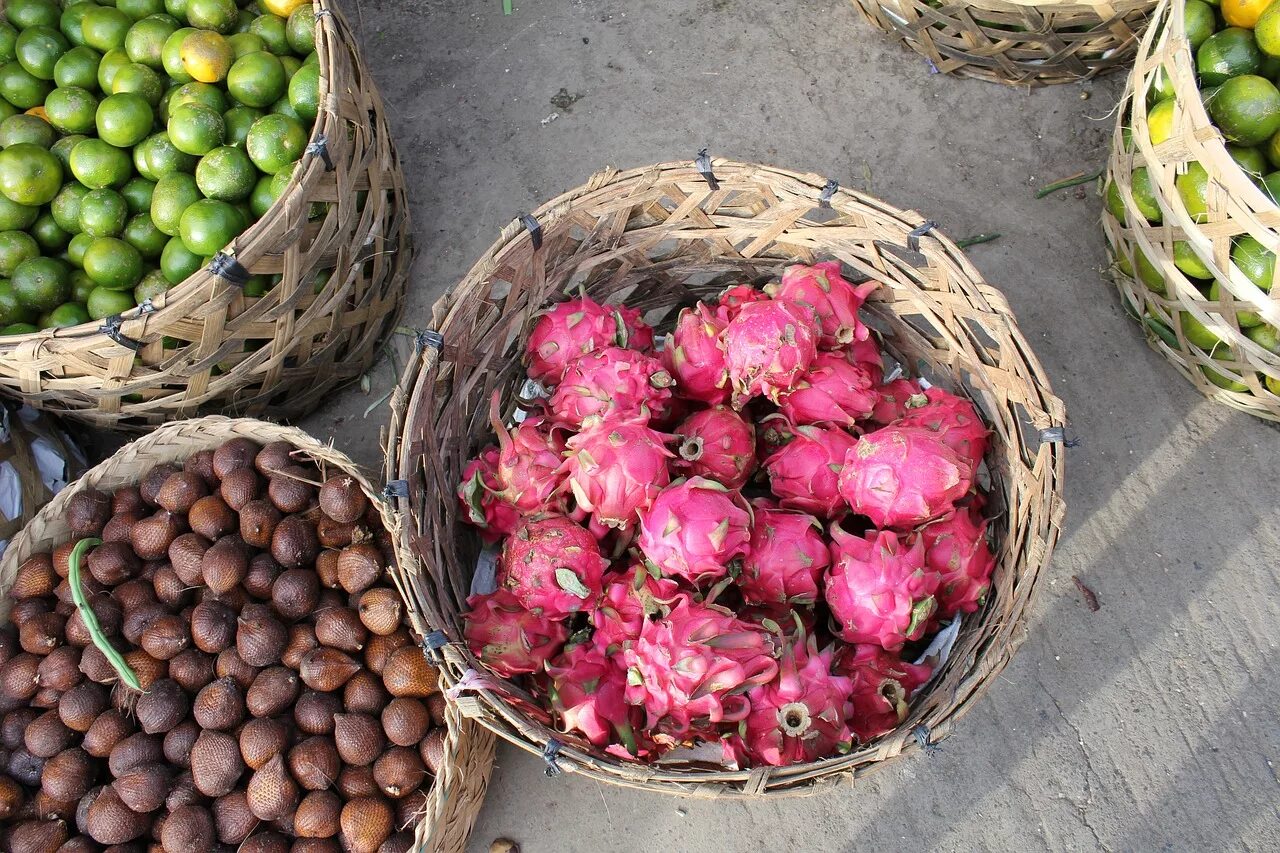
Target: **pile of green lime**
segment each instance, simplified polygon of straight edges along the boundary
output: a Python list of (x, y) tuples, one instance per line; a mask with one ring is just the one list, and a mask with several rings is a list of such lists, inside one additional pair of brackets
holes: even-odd
[[(1208, 114), (1225, 138), (1232, 159), (1264, 193), (1280, 203), (1280, 63), (1280, 0), (1184, 0), (1186, 36), (1195, 59), (1200, 95)], [(1171, 137), (1176, 98), (1169, 75), (1161, 68), (1147, 92), (1149, 139), (1155, 146)], [(1232, 263), (1261, 290), (1270, 292), (1276, 256), (1251, 236), (1236, 237), (1231, 253)], [(1194, 160), (1176, 180), (1176, 190), (1187, 212), (1198, 222), (1208, 222), (1208, 195), (1212, 182), (1206, 169)], [(1174, 264), (1210, 301), (1218, 302), (1223, 288), (1189, 242), (1174, 243)], [(1185, 340), (1215, 357), (1233, 358), (1229, 345), (1189, 312), (1183, 311), (1179, 318)], [(1158, 225), (1163, 217), (1147, 168), (1137, 168), (1129, 175), (1133, 200), (1147, 222)], [(1235, 321), (1245, 335), (1269, 351), (1280, 355), (1280, 331), (1253, 312), (1236, 310)], [(1118, 260), (1122, 272), (1135, 277), (1154, 292), (1164, 294), (1168, 287), (1159, 269), (1135, 247), (1133, 270), (1124, 258)], [(1104, 189), (1107, 210), (1123, 224), (1126, 215), (1117, 185), (1110, 181)], [(1231, 391), (1248, 392), (1248, 385), (1206, 366), (1202, 371), (1210, 381)], [(1142, 320), (1156, 334), (1177, 347), (1177, 335), (1148, 310)], [(1280, 380), (1264, 375), (1267, 388), (1280, 395)]]
[[(320, 69), (315, 48), (316, 15), (310, 0), (65, 0), (7, 0), (0, 26), (0, 336), (75, 325), (126, 311), (184, 280), (266, 213), (286, 188), (310, 138), (317, 114)], [(245, 288), (249, 296), (261, 295), (274, 282), (257, 276)]]

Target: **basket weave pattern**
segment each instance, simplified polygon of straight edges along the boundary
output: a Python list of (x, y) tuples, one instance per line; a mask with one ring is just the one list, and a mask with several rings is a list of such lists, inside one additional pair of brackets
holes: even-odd
[[(166, 425), (129, 444), (58, 493), (14, 539), (0, 560), (0, 614), (8, 611), (7, 593), (22, 562), (33, 553), (49, 550), (72, 537), (65, 520), (68, 501), (83, 488), (106, 490), (137, 483), (155, 464), (181, 462), (198, 451), (212, 449), (232, 438), (243, 437), (262, 443), (285, 441), (307, 454), (325, 476), (339, 471), (357, 480), (370, 502), (379, 507), (383, 524), (394, 534), (401, 526), (397, 516), (363, 472), (348, 456), (294, 428), (253, 420), (212, 416)], [(461, 853), (483, 800), (493, 760), (493, 737), (463, 716), (451, 704), (446, 711), (445, 757), (417, 825), (415, 849), (427, 853)], [(392, 579), (405, 600), (411, 626), (422, 633), (424, 626), (411, 595), (407, 595), (403, 570), (392, 569)]]
[[(1196, 81), (1195, 62), (1186, 39), (1182, 5), (1164, 0), (1155, 12), (1150, 30), (1144, 39), (1120, 109), (1107, 178), (1114, 182), (1124, 207), (1125, 224), (1103, 209), (1103, 226), (1113, 257), (1125, 260), (1129, 269), (1139, 270), (1137, 255), (1140, 251), (1163, 278), (1166, 292), (1160, 294), (1113, 263), (1110, 270), (1128, 311), (1143, 316), (1148, 341), (1203, 393), (1219, 401), (1268, 420), (1280, 420), (1280, 398), (1264, 385), (1263, 375), (1280, 379), (1280, 358), (1242, 333), (1236, 312), (1255, 312), (1270, 326), (1280, 328), (1280, 287), (1264, 292), (1231, 261), (1232, 239), (1249, 234), (1271, 252), (1280, 252), (1280, 209), (1230, 157), (1224, 138), (1206, 113)], [(1169, 75), (1176, 99), (1171, 137), (1154, 146), (1150, 142), (1147, 99), (1134, 94), (1147, 92), (1161, 67)], [(1178, 192), (1175, 181), (1197, 160), (1209, 175), (1205, 222), (1196, 222)], [(1220, 284), (1220, 299), (1213, 300), (1174, 264), (1174, 244), (1185, 242)], [(1145, 166), (1163, 218), (1159, 224), (1149, 224), (1138, 208), (1132, 193), (1132, 171)], [(1189, 342), (1182, 327), (1182, 315), (1189, 314), (1223, 341), (1210, 352)], [(1206, 370), (1223, 380), (1241, 383), (1248, 390), (1230, 390), (1208, 379)]]
[(943, 736), (1004, 667), (1022, 638), (1024, 611), (1058, 534), (1063, 514), (1061, 445), (1040, 441), (1040, 431), (1062, 425), (1065, 412), (1016, 326), (1003, 296), (987, 285), (952, 242), (925, 227), (922, 218), (853, 192), (826, 189), (822, 177), (718, 160), (711, 165), (717, 189), (686, 162), (623, 172), (608, 170), (536, 211), (537, 238), (517, 220), (456, 287), (433, 307), (431, 322), (445, 342), (440, 350), (425, 345), (393, 395), (388, 464), (409, 489), (397, 504), (411, 514), (401, 532), (417, 563), (405, 566), (426, 620), (448, 636), (442, 679), (451, 685), (481, 667), (462, 640), (465, 603), (480, 542), (460, 517), (453, 494), (467, 459), (491, 439), (486, 402), (496, 388), (510, 404), (512, 388), (522, 376), (523, 342), (539, 308), (582, 285), (593, 298), (641, 307), (660, 332), (670, 328), (680, 308), (742, 280), (758, 282), (779, 274), (786, 263), (835, 258), (851, 269), (853, 279), (873, 277), (885, 283), (863, 309), (869, 323), (908, 370), (971, 395), (992, 426), (992, 497), (1002, 510), (991, 604), (966, 625), (945, 670), (915, 700), (907, 721), (886, 736), (845, 756), (791, 767), (734, 772), (690, 766), (646, 766), (609, 757), (580, 738), (559, 733), (529, 712), (518, 687), (494, 678), (458, 699), (461, 709), (515, 744), (542, 755), (550, 742), (560, 746), (553, 765), (612, 783), (683, 795), (738, 796), (807, 792), (860, 775), (923, 744)]
[(1016, 85), (1034, 86), (1083, 80), (1128, 64), (1154, 0), (1118, 0), (1114, 2), (1018, 2), (1014, 0), (978, 0), (971, 2), (912, 0), (854, 0), (855, 5), (872, 25), (892, 35), (928, 59), (939, 72)]
[[(320, 67), (320, 111), (309, 147), (290, 186), (269, 212), (226, 249), (249, 273), (283, 276), (262, 298), (246, 297), (236, 285), (204, 268), (152, 301), (153, 311), (140, 307), (125, 313), (112, 337), (99, 322), (0, 338), (0, 390), (40, 408), (58, 411), (102, 427), (136, 430), (150, 428), (172, 419), (212, 413), (298, 418), (315, 408), (333, 389), (366, 371), (400, 311), (412, 250), (404, 181), (379, 96), (348, 25), (329, 0), (317, 0), (316, 42)], [(325, 215), (311, 222), (308, 217), (314, 203), (327, 204)]]

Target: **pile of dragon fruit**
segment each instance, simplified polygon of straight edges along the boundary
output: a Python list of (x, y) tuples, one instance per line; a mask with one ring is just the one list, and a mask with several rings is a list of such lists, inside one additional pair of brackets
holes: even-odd
[(504, 427), (492, 402), (497, 441), (468, 464), (458, 491), (464, 516), (488, 543), (501, 543), (494, 591), (471, 596), (464, 635), (472, 651), (495, 675), (516, 680), (541, 702), (555, 724), (613, 755), (652, 762), (676, 749), (711, 744), (727, 767), (794, 764), (842, 754), (889, 731), (905, 718), (910, 697), (932, 674), (928, 663), (911, 663), (941, 626), (980, 607), (994, 568), (976, 479), (989, 434), (970, 401), (914, 379), (885, 377), (885, 360), (858, 311), (876, 283), (850, 284), (830, 262), (790, 268), (763, 291), (743, 284), (683, 311), (661, 347), (636, 309), (578, 298), (556, 304), (538, 318), (525, 351), (528, 376), (545, 393), (513, 428)]

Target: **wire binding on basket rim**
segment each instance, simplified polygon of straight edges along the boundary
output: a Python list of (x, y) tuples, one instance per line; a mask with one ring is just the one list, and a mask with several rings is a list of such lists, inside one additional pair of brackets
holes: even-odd
[(852, 0), (867, 22), (921, 54), (937, 72), (1020, 86), (1037, 86), (1078, 81), (1127, 66), (1155, 0), (1115, 0), (1111, 2), (1037, 2), (1033, 0), (975, 0), (963, 3), (943, 3), (936, 0)]
[[(828, 189), (828, 178), (715, 158), (712, 164), (670, 163), (626, 171), (608, 169), (534, 211), (544, 231), (544, 248), (534, 251), (519, 220), (512, 221), (459, 284), (433, 305), (429, 323), (451, 342), (447, 351), (423, 350), (411, 359), (391, 398), (385, 478), (407, 480), (410, 494), (393, 500), (404, 517), (402, 550), (415, 560), (408, 577), (428, 622), (443, 634), (441, 677), (462, 709), (498, 735), (540, 757), (554, 741), (556, 767), (602, 781), (672, 794), (714, 797), (808, 793), (866, 773), (900, 754), (923, 750), (913, 731), (926, 725), (929, 746), (943, 738), (1006, 664), (1023, 637), (1026, 607), (1056, 540), (1062, 518), (1063, 442), (1041, 440), (1041, 432), (1063, 427), (1066, 414), (998, 291), (985, 284), (960, 250), (936, 229), (920, 235), (918, 253), (908, 250), (908, 234), (925, 223), (923, 217), (845, 189)], [(490, 439), (486, 402), (494, 389), (505, 393), (509, 406), (522, 375), (522, 345), (535, 316), (547, 301), (577, 293), (580, 285), (598, 300), (622, 300), (644, 311), (646, 322), (671, 325), (680, 307), (742, 280), (761, 282), (790, 262), (812, 262), (836, 258), (857, 278), (873, 277), (887, 283), (872, 294), (863, 312), (899, 359), (970, 394), (993, 426), (992, 493), (1003, 518), (991, 602), (962, 632), (949, 662), (895, 731), (845, 755), (810, 764), (735, 771), (623, 761), (553, 727), (521, 689), (485, 670), (462, 641), (462, 617), (479, 546), (475, 532), (460, 525), (454, 492), (467, 459)], [(713, 165), (718, 190), (706, 182), (701, 165)]]
[[(134, 308), (107, 325), (96, 321), (66, 328), (0, 337), (0, 393), (97, 426), (139, 432), (179, 418), (215, 413), (295, 419), (317, 407), (338, 386), (356, 379), (369, 368), (401, 311), (413, 249), (404, 179), (379, 93), (361, 57), (349, 25), (329, 0), (313, 0), (317, 13), (316, 46), (320, 68), (319, 112), (310, 142), (287, 188), (268, 213), (222, 250), (240, 269), (221, 262), (204, 267), (151, 301), (150, 309)], [(246, 296), (241, 289), (251, 275), (279, 275), (283, 278), (260, 297)], [(327, 204), (323, 217), (311, 222), (312, 204)]]
[[(363, 469), (341, 452), (298, 429), (257, 420), (212, 416), (168, 424), (126, 445), (62, 490), (15, 536), (0, 559), (0, 617), (8, 612), (8, 593), (21, 563), (31, 554), (49, 548), (70, 536), (65, 520), (67, 503), (79, 491), (89, 486), (106, 490), (135, 483), (156, 464), (183, 460), (202, 449), (213, 449), (230, 438), (243, 437), (263, 444), (284, 440), (309, 456), (322, 470), (338, 470), (354, 479), (375, 507), (396, 544), (398, 567), (388, 567), (393, 581), (403, 600), (410, 624), (421, 633), (427, 630), (412, 595), (408, 594), (405, 566), (411, 563), (399, 548), (400, 515), (377, 498), (379, 492)], [(415, 834), (415, 849), (428, 853), (461, 853), (482, 803), (493, 760), (493, 737), (449, 704), (446, 710), (445, 760), (424, 805)]]
[[(1233, 241), (1248, 234), (1273, 253), (1280, 253), (1280, 208), (1232, 158), (1224, 139), (1202, 103), (1193, 56), (1185, 36), (1184, 5), (1162, 0), (1139, 50), (1118, 114), (1104, 192), (1113, 183), (1126, 221), (1122, 224), (1104, 199), (1101, 221), (1113, 261), (1109, 272), (1120, 293), (1124, 309), (1142, 323), (1148, 342), (1199, 390), (1210, 398), (1267, 420), (1280, 422), (1280, 345), (1271, 350), (1249, 335), (1251, 328), (1280, 330), (1280, 288), (1262, 289), (1232, 260)], [(1177, 102), (1170, 137), (1157, 145), (1151, 144), (1146, 94), (1161, 68), (1167, 74)], [(1177, 180), (1196, 161), (1208, 172), (1205, 222), (1197, 222), (1177, 188)], [(1132, 174), (1144, 167), (1161, 215), (1158, 223), (1149, 223), (1135, 201)], [(1222, 341), (1209, 350), (1190, 341), (1183, 318), (1192, 319)], [(1207, 296), (1209, 281), (1184, 273), (1192, 256), (1220, 286), (1217, 300)], [(1242, 314), (1254, 313), (1262, 325), (1246, 326)], [(1160, 293), (1151, 276), (1158, 276), (1164, 292)]]

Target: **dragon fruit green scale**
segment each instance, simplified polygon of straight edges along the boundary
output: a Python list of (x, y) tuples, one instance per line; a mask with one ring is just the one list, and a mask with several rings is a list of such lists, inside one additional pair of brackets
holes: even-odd
[(909, 640), (919, 639), (924, 633), (937, 606), (936, 595), (942, 575), (926, 566), (924, 543), (917, 537), (905, 542), (893, 531), (869, 531), (864, 538), (847, 532), (834, 524), (831, 528), (833, 563), (826, 574), (825, 599), (838, 625), (838, 635), (848, 643), (875, 643), (890, 651), (897, 651)]

